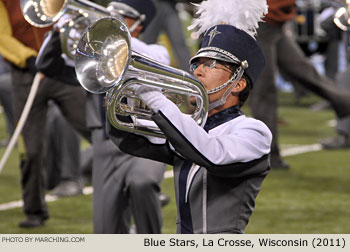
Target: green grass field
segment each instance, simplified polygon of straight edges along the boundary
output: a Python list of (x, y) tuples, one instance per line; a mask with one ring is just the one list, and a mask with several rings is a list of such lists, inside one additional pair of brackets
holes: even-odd
[[(279, 170), (273, 170), (264, 182), (256, 203), (256, 208), (246, 229), (246, 233), (268, 233), (272, 234), (281, 233), (285, 234), (298, 233), (350, 233), (350, 172), (350, 150), (311, 152), (285, 157), (286, 161), (291, 165), (291, 169), (285, 171)], [(37, 233), (41, 234), (66, 233), (92, 233), (91, 215), (92, 199), (91, 195), (60, 199), (60, 200), (48, 203), (50, 214), (50, 218), (44, 227), (30, 230), (17, 228), (17, 223), (24, 218), (21, 207), (0, 212), (0, 233)], [(319, 100), (312, 96), (303, 99), (301, 105), (295, 105), (291, 94), (281, 93), (279, 115), (287, 124), (280, 126), (280, 142), (282, 147), (286, 148), (296, 145), (306, 145), (318, 143), (320, 139), (336, 135), (334, 131), (329, 125), (329, 121), (335, 118), (331, 110), (311, 112), (309, 106)], [(18, 152), (16, 148), (0, 176), (0, 204), (21, 199), (20, 180), (18, 161)], [(163, 208), (163, 233), (175, 233), (176, 209), (173, 190), (173, 182), (171, 178), (163, 181), (162, 190), (171, 196), (171, 203)], [(0, 140), (6, 136), (3, 115), (0, 115)], [(5, 148), (0, 148), (0, 156), (4, 153)], [(245, 113), (249, 114), (248, 108)]]

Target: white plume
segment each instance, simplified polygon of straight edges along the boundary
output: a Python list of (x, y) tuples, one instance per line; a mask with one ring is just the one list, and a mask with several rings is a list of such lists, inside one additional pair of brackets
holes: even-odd
[(190, 30), (198, 28), (196, 34), (199, 35), (203, 33), (210, 28), (216, 25), (222, 24), (226, 24), (234, 26), (239, 29), (243, 30), (254, 38), (256, 34), (256, 30), (258, 27), (258, 22), (261, 21), (265, 14), (267, 14), (268, 8), (266, 0), (206, 0), (208, 1), (203, 1), (199, 4), (193, 4), (196, 6), (198, 18), (194, 19), (191, 26), (187, 27)]

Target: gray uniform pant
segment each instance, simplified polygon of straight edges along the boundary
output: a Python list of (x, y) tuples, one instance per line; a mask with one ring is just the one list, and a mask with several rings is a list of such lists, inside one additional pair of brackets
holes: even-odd
[[(350, 138), (350, 116), (348, 116), (339, 119), (339, 117), (337, 120), (336, 131), (339, 133), (337, 134), (346, 135), (349, 140)], [(344, 88), (346, 90), (350, 90), (350, 66), (348, 66), (346, 70), (344, 72), (338, 73), (336, 80), (337, 80), (338, 85), (340, 88)]]
[(94, 190), (93, 197), (93, 213), (94, 233), (129, 233), (130, 221), (130, 215), (133, 216), (136, 227), (137, 233), (161, 233), (162, 218), (161, 215), (161, 205), (159, 200), (160, 184), (163, 178), (165, 168), (165, 164), (146, 159), (135, 157), (122, 152), (111, 140), (106, 138), (105, 132), (103, 128), (92, 129), (93, 157), (93, 172), (92, 181)]
[(0, 76), (0, 103), (3, 107), (6, 118), (6, 124), (8, 133), (10, 138), (13, 132), (15, 127), (14, 124), (14, 118), (12, 104), (12, 91), (11, 80), (11, 76), (10, 72), (5, 72), (7, 73), (2, 73)]
[(80, 176), (80, 136), (68, 123), (63, 116), (58, 107), (53, 101), (49, 101), (49, 106), (47, 118), (47, 122), (46, 137), (47, 141), (45, 151), (45, 165), (47, 168), (47, 185), (48, 189), (52, 189), (62, 180), (73, 180), (77, 181)]
[[(45, 77), (41, 83), (26, 122), (22, 131), (25, 147), (25, 152), (21, 157), (21, 172), (22, 178), (21, 182), (23, 191), (24, 211), (26, 215), (36, 215), (44, 218), (48, 218), (48, 212), (45, 200), (45, 170), (43, 166), (43, 143), (45, 138), (46, 116), (48, 108), (48, 100), (54, 100), (59, 107), (64, 116), (81, 135), (90, 140), (90, 131), (87, 129), (85, 121), (85, 91), (80, 87), (75, 87), (63, 84)], [(17, 121), (21, 114), (31, 87), (34, 76), (27, 71), (22, 71), (13, 67), (12, 73), (14, 112)]]
[(277, 118), (278, 103), (277, 90), (275, 79), (279, 70), (288, 75), (288, 79), (295, 80), (305, 88), (311, 91), (330, 102), (338, 115), (343, 115), (350, 111), (350, 93), (335, 87), (335, 83), (326, 77), (318, 73), (308, 58), (304, 54), (294, 39), (283, 30), (283, 26), (271, 25), (264, 23), (260, 23), (258, 31), (257, 41), (264, 53), (266, 60), (266, 64), (259, 78), (255, 84), (250, 99), (250, 103), (253, 115), (256, 118), (263, 121), (269, 128), (273, 135), (273, 139), (271, 147), (271, 155), (279, 155), (278, 141)]

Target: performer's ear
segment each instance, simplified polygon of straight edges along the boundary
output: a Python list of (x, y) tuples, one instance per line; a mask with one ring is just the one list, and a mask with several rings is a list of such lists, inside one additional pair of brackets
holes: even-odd
[(236, 84), (233, 88), (232, 91), (234, 93), (238, 93), (244, 90), (247, 84), (247, 82), (245, 78), (241, 78)]

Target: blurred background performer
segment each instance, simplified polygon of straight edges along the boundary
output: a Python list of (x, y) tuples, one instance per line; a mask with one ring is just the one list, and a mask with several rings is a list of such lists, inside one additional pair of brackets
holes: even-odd
[(82, 194), (84, 183), (88, 178), (83, 177), (83, 172), (81, 169), (83, 162), (81, 162), (82, 157), (80, 148), (81, 142), (81, 137), (71, 126), (64, 117), (55, 102), (50, 100), (48, 104), (47, 121), (44, 149), (44, 164), (46, 168), (47, 176), (47, 189), (50, 190), (50, 195), (61, 197), (68, 197)]
[[(47, 205), (45, 201), (46, 183), (45, 168), (43, 164), (43, 145), (45, 137), (46, 117), (48, 109), (48, 100), (54, 100), (61, 110), (66, 119), (70, 122), (79, 133), (87, 139), (90, 139), (90, 133), (86, 126), (85, 119), (85, 91), (78, 87), (72, 87), (68, 86), (64, 87), (58, 82), (44, 76), (39, 87), (30, 112), (22, 132), (25, 148), (20, 160), (21, 174), (21, 182), (23, 193), (25, 220), (19, 223), (19, 227), (28, 228), (42, 226), (49, 217)], [(11, 72), (15, 120), (19, 120), (22, 111), (28, 95), (35, 75), (37, 71), (35, 64), (36, 58), (43, 41), (44, 34), (52, 28), (37, 28), (30, 25), (24, 18), (20, 6), (20, 0), (0, 0), (0, 26), (1, 30), (0, 45), (0, 52), (4, 58), (11, 63)]]
[[(93, 95), (95, 100), (94, 109), (98, 108), (95, 118), (100, 119), (95, 121), (92, 133), (94, 153), (93, 174), (94, 200), (94, 233), (129, 233), (130, 227), (130, 212), (133, 217), (137, 233), (161, 233), (162, 220), (161, 211), (161, 203), (159, 199), (160, 186), (165, 170), (165, 164), (144, 159), (134, 157), (123, 152), (112, 143), (105, 131), (105, 112), (102, 107), (102, 96)], [(110, 3), (123, 19), (129, 30), (132, 37), (131, 46), (134, 51), (166, 64), (170, 64), (170, 60), (167, 50), (163, 47), (159, 45), (148, 45), (137, 39), (140, 34), (146, 29), (156, 13), (155, 6), (151, 0), (117, 0)], [(92, 122), (93, 117), (87, 120)], [(91, 129), (93, 124), (89, 124)]]
[(0, 139), (0, 147), (6, 147), (10, 140), (11, 136), (15, 129), (14, 120), (13, 110), (12, 105), (12, 93), (11, 76), (10, 71), (11, 69), (8, 62), (5, 61), (1, 55), (0, 56), (0, 105), (2, 106), (5, 116), (7, 132), (8, 137), (5, 139)]
[(177, 59), (178, 67), (183, 70), (188, 71), (189, 67), (189, 59), (191, 58), (191, 54), (190, 50), (187, 45), (182, 23), (180, 19), (178, 11), (176, 8), (176, 4), (181, 1), (175, 0), (154, 0), (157, 9), (157, 13), (155, 17), (150, 24), (149, 29), (142, 34), (142, 39), (145, 43), (150, 44), (156, 43), (161, 32), (165, 33), (169, 39), (175, 58)]
[[(123, 152), (108, 138), (105, 129), (104, 95), (98, 95), (89, 93), (87, 103), (87, 123), (92, 132), (93, 160), (93, 173), (92, 178), (93, 190), (93, 223), (94, 233), (126, 233), (130, 232), (131, 216), (133, 217), (136, 229), (131, 231), (139, 233), (161, 233), (162, 220), (161, 211), (161, 199), (167, 204), (168, 196), (164, 195), (160, 199), (160, 186), (165, 170), (165, 164), (145, 159), (134, 157)], [(148, 26), (155, 14), (156, 10), (151, 0), (117, 0), (110, 3), (107, 8), (111, 15), (123, 19), (129, 29), (132, 37), (131, 44), (133, 50), (165, 64), (171, 63), (167, 49), (158, 45), (147, 45), (137, 38)], [(77, 81), (74, 69), (65, 64), (64, 60), (61, 56), (61, 49), (58, 31), (52, 31), (51, 37), (46, 46), (41, 52), (41, 56), (37, 63), (38, 69), (54, 78), (61, 78), (70, 79), (70, 84), (77, 85)], [(60, 71), (49, 73), (54, 65), (59, 66)]]
[(286, 30), (286, 23), (295, 17), (296, 11), (295, 0), (267, 0), (269, 11), (265, 18), (265, 22), (261, 23), (258, 30), (257, 42), (262, 49), (266, 58), (267, 63), (255, 87), (250, 100), (251, 109), (254, 117), (264, 122), (270, 129), (273, 135), (273, 140), (271, 150), (271, 169), (288, 169), (289, 165), (283, 160), (280, 154), (278, 139), (278, 126), (277, 122), (278, 100), (278, 92), (275, 78), (279, 71), (290, 80), (295, 80), (304, 88), (327, 100), (331, 105), (338, 118), (342, 118), (350, 115), (350, 93), (345, 89), (340, 88), (324, 75), (319, 74), (311, 62), (305, 55), (295, 40)]
[[(347, 21), (345, 18), (344, 20), (347, 24), (339, 27), (335, 24), (334, 20), (336, 13), (340, 8), (344, 7), (348, 10), (350, 10), (350, 2), (345, 3), (344, 1), (337, 2), (331, 1), (332, 5), (322, 12), (322, 13), (326, 12), (327, 16), (325, 15), (323, 22), (321, 23), (322, 27), (328, 34), (332, 35), (341, 33), (342, 40), (337, 40), (333, 39), (331, 44), (336, 44), (336, 46), (331, 46), (336, 48), (340, 47), (341, 41), (344, 45), (345, 57), (345, 61), (346, 66), (344, 71), (338, 71), (337, 67), (337, 73), (334, 78), (339, 88), (343, 88), (346, 90), (350, 90), (350, 21), (350, 16), (345, 13), (344, 12), (344, 16), (347, 16)], [(324, 149), (334, 150), (339, 149), (350, 148), (350, 115), (341, 118), (337, 118), (336, 127), (335, 125), (336, 136), (321, 140), (321, 144)], [(339, 66), (335, 63), (335, 59), (329, 65), (334, 65)], [(338, 57), (334, 56), (332, 57), (338, 60)], [(332, 51), (336, 51), (333, 48)], [(327, 72), (327, 66), (326, 68), (326, 74)]]
[[(174, 166), (174, 179), (177, 202), (177, 233), (243, 233), (255, 206), (255, 199), (260, 190), (262, 182), (270, 170), (268, 159), (272, 137), (271, 132), (265, 124), (255, 119), (246, 117), (241, 110), (265, 63), (264, 57), (254, 38), (259, 21), (267, 11), (266, 0), (227, 1), (217, 0), (208, 0), (201, 3), (198, 8), (198, 17), (189, 28), (198, 28), (197, 34), (204, 33), (203, 43), (197, 53), (191, 60), (191, 69), (206, 89), (209, 97), (209, 116), (203, 130), (190, 116), (183, 114), (173, 102), (167, 99), (159, 89), (140, 85), (133, 88), (136, 93), (154, 112), (152, 118), (166, 136), (166, 143), (156, 145), (149, 142), (151, 138), (119, 131), (107, 124), (112, 139), (121, 149), (130, 153), (157, 160), (166, 158), (168, 163)], [(136, 140), (144, 145), (131, 146)]]

